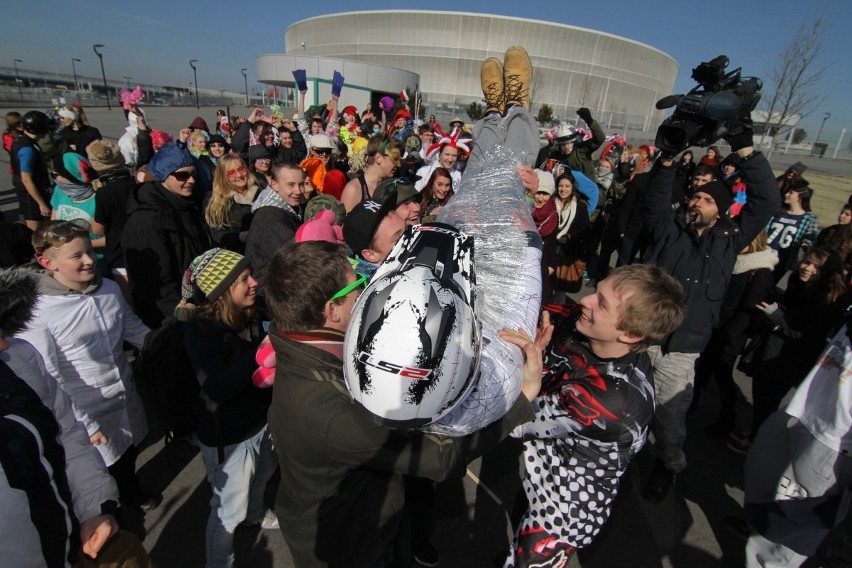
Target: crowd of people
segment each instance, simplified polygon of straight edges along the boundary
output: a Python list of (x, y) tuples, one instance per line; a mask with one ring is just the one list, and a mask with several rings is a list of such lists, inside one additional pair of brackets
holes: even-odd
[[(0, 364), (2, 441), (0, 547), (26, 566), (105, 565), (120, 556), (146, 567), (152, 563), (134, 535), (118, 529), (122, 510), (152, 511), (161, 502), (137, 475), (137, 452), (149, 429), (137, 383), (144, 386), (167, 443), (198, 446), (212, 495), (205, 537), (206, 567), (232, 567), (237, 528), (280, 529), (296, 566), (436, 566), (441, 559), (431, 540), (433, 486), (510, 436), (523, 440), (525, 510), (501, 566), (562, 566), (593, 541), (611, 513), (622, 475), (649, 438), (655, 466), (643, 486), (643, 498), (661, 502), (687, 467), (684, 440), (699, 434), (725, 438), (732, 451), (748, 454), (744, 517), (729, 522), (746, 539), (748, 566), (841, 566), (852, 469), (848, 465), (850, 344), (846, 325), (852, 257), (852, 195), (833, 225), (821, 229), (810, 205), (814, 192), (798, 162), (776, 179), (766, 158), (753, 147), (749, 116), (739, 116), (727, 157), (714, 145), (698, 161), (690, 148), (676, 156), (604, 131), (588, 107), (577, 109), (578, 121), (553, 126), (543, 147), (529, 109), (533, 67), (523, 48), (511, 47), (502, 61), (489, 57), (480, 69), (486, 116), (475, 125), (414, 120), (406, 96), (378, 100), (378, 110), (341, 106), (341, 85), (335, 80), (328, 105), (306, 108), (304, 87), (295, 116), (255, 109), (244, 119), (218, 112), (213, 130), (201, 116), (174, 135), (150, 129), (138, 95), (122, 93), (128, 128), (118, 143), (103, 138), (78, 104), (60, 107), (53, 117), (39, 111), (6, 114), (5, 142), (22, 221), (5, 221), (0, 279)], [(385, 263), (408, 258), (472, 307), (473, 293), (448, 284), (441, 251), (455, 199), (480, 204), (494, 197), (480, 181), (488, 168), (518, 190), (506, 206), (535, 265), (524, 285), (543, 309), (538, 328), (503, 329), (482, 342), (504, 342), (523, 356), (505, 415), (458, 436), (378, 423), (347, 384), (344, 345), (352, 322), (367, 316), (373, 335), (395, 298), (378, 284), (389, 276)], [(687, 431), (687, 414), (708, 399), (713, 378), (721, 400), (719, 418), (702, 433)], [(752, 378), (753, 413), (750, 430), (737, 421), (736, 367)], [(412, 320), (410, 335), (428, 336), (431, 351), (444, 344), (429, 333), (449, 333)], [(505, 172), (494, 163), (497, 148), (517, 162)], [(275, 504), (263, 500), (272, 478), (281, 477)], [(438, 252), (423, 253), (428, 227), (445, 227), (428, 238)], [(485, 298), (513, 309), (519, 298)], [(378, 308), (361, 310), (363, 289)], [(780, 405), (796, 389), (790, 408)]]

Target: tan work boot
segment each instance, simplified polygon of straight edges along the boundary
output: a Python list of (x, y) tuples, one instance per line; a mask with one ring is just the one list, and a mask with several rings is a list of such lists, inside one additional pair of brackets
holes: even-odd
[(513, 46), (506, 50), (503, 69), (504, 76), (505, 106), (507, 110), (513, 106), (518, 106), (529, 108), (529, 91), (531, 84), (533, 71), (530, 58), (524, 48), (517, 46)]
[(503, 66), (497, 58), (492, 57), (485, 60), (481, 67), (481, 86), (486, 106), (484, 113), (486, 115), (492, 112), (498, 112), (501, 116), (504, 114), (505, 106), (504, 83)]

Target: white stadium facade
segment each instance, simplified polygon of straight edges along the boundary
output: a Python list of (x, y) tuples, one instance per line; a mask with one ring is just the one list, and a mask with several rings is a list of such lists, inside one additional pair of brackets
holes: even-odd
[(284, 32), (285, 54), (258, 56), (258, 79), (264, 83), (293, 88), (292, 70), (306, 69), (310, 86), (306, 105), (325, 103), (330, 95), (330, 79), (335, 69), (346, 77), (340, 104), (353, 104), (360, 109), (385, 94), (398, 94), (402, 89), (421, 90), (425, 114), (435, 114), (439, 120), (462, 114), (471, 102), (482, 100), (478, 73), (482, 60), (492, 56), (500, 58), (508, 46), (521, 45), (529, 52), (536, 72), (532, 87), (533, 113), (543, 104), (551, 105), (555, 117), (576, 120), (575, 109), (586, 106), (607, 130), (653, 130), (665, 116), (653, 106), (659, 98), (671, 94), (679, 66), (671, 56), (651, 46), (599, 31), (541, 21), (483, 14), (417, 10), (381, 10), (330, 14), (302, 20), (289, 26)]

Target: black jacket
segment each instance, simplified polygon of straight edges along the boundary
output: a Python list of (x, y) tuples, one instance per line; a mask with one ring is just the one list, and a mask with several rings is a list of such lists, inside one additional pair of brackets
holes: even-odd
[(686, 207), (671, 208), (671, 193), (677, 168), (655, 166), (651, 173), (651, 177), (644, 201), (652, 239), (647, 262), (658, 265), (677, 279), (686, 291), (686, 311), (683, 323), (665, 342), (664, 348), (670, 352), (699, 353), (703, 351), (718, 321), (720, 308), (727, 291), (737, 254), (765, 227), (771, 215), (780, 205), (776, 183), (771, 169), (765, 157), (758, 153), (751, 158), (742, 162), (742, 174), (748, 185), (747, 203), (734, 221), (724, 215), (700, 236), (685, 222)]
[(212, 247), (207, 227), (200, 212), (191, 199), (182, 198), (170, 192), (158, 182), (150, 182), (134, 188), (129, 197), (128, 206), (128, 219), (122, 235), (126, 266), (132, 287), (135, 310), (144, 323), (153, 329), (158, 328), (164, 318), (172, 315), (176, 306), (181, 299), (181, 284), (184, 273), (194, 258)]

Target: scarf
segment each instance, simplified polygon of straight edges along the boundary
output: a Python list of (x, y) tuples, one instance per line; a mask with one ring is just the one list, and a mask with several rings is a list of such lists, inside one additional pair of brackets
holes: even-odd
[[(558, 216), (559, 214), (557, 239), (567, 235), (569, 229), (575, 218), (577, 207), (577, 198), (571, 198), (569, 204), (566, 206), (556, 206), (559, 209)], [(562, 203), (558, 199), (556, 203)]]
[(251, 211), (254, 213), (259, 209), (263, 207), (274, 207), (285, 210), (300, 219), (302, 218), (301, 214), (280, 198), (280, 196), (270, 187), (268, 186), (262, 190), (253, 203)]
[(61, 182), (57, 180), (57, 185), (63, 193), (70, 199), (75, 202), (79, 202), (84, 201), (93, 195), (94, 195), (94, 190), (92, 184), (81, 184), (66, 182)]

